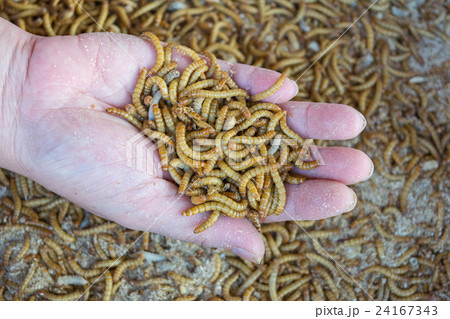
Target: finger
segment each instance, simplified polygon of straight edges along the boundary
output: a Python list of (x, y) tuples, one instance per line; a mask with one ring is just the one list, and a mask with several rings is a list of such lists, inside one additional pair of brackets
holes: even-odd
[[(254, 95), (264, 91), (271, 87), (278, 79), (281, 75), (281, 73), (271, 70), (238, 63), (233, 63), (221, 60), (218, 60), (221, 70), (228, 72), (239, 87), (247, 91), (250, 95)], [(261, 101), (276, 103), (282, 103), (290, 100), (298, 93), (298, 85), (292, 80), (287, 78), (281, 87), (273, 94)], [(179, 70), (183, 70), (193, 61), (188, 57), (182, 55), (175, 50), (172, 57), (177, 61)]]
[(351, 139), (355, 137), (366, 127), (366, 121), (363, 115), (353, 108), (346, 105), (290, 101), (281, 106), (288, 111), (287, 122), (291, 128), (304, 138), (335, 140)]
[(182, 216), (182, 211), (193, 206), (188, 198), (177, 193), (178, 188), (174, 184), (163, 179), (157, 148), (148, 139), (127, 123), (102, 112), (87, 111), (80, 109), (59, 109), (44, 116), (37, 124), (29, 127), (25, 140), (32, 144), (30, 156), (31, 160), (26, 175), (51, 190), (95, 214), (130, 228), (153, 231), (174, 238), (193, 242), (203, 245), (230, 250), (244, 258), (257, 262), (263, 257), (264, 246), (259, 234), (246, 219), (235, 220), (221, 216), (214, 226), (200, 234), (194, 234), (193, 230), (204, 221), (208, 214), (201, 214), (188, 217)]
[(190, 200), (185, 196), (177, 193), (177, 187), (171, 183), (166, 181), (162, 181), (158, 187), (158, 195), (152, 200), (147, 200), (145, 205), (141, 205), (133, 211), (133, 219), (126, 212), (131, 208), (127, 208), (124, 212), (118, 215), (114, 221), (129, 228), (154, 232), (176, 239), (197, 243), (203, 246), (219, 248), (231, 251), (239, 256), (252, 262), (259, 263), (264, 254), (264, 245), (259, 234), (251, 223), (246, 218), (236, 219), (221, 215), (215, 224), (210, 228), (198, 234), (194, 234), (193, 230), (204, 222), (209, 216), (211, 212), (207, 212), (191, 216), (182, 216), (182, 212), (192, 207)]
[(319, 147), (314, 155), (315, 159), (319, 159), (321, 163), (318, 167), (312, 170), (301, 170), (295, 166), (294, 171), (295, 172), (310, 178), (335, 180), (344, 184), (353, 184), (369, 179), (373, 172), (373, 164), (370, 158), (363, 152), (352, 148), (338, 147)]
[(278, 216), (272, 215), (267, 218), (265, 222), (274, 222), (294, 220), (318, 220), (338, 215), (350, 211), (355, 207), (357, 199), (355, 192), (351, 189), (343, 184), (334, 181), (320, 180), (308, 180), (302, 184), (296, 185), (290, 184), (286, 185), (287, 201), (284, 211)]
[[(271, 70), (238, 63), (232, 63), (219, 60), (219, 64), (222, 69), (230, 74), (239, 87), (247, 91), (251, 96), (262, 92), (268, 89), (276, 82), (281, 75), (281, 73)], [(280, 103), (286, 102), (293, 98), (298, 92), (298, 85), (288, 77), (281, 87), (271, 95), (263, 100), (263, 102)]]

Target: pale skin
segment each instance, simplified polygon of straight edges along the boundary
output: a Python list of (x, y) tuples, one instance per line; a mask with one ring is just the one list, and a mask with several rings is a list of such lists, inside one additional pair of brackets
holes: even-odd
[[(48, 38), (34, 36), (21, 30), (5, 20), (0, 19), (0, 119), (0, 166), (28, 177), (91, 212), (130, 228), (149, 231), (207, 246), (231, 250), (239, 256), (258, 263), (264, 255), (264, 245), (260, 236), (247, 219), (220, 218), (213, 227), (199, 234), (194, 234), (193, 229), (205, 220), (210, 213), (186, 217), (180, 214), (192, 205), (188, 197), (178, 195), (178, 188), (161, 169), (154, 169), (151, 174), (137, 170), (127, 165), (126, 142), (138, 132), (132, 125), (105, 112), (108, 107), (122, 107), (131, 102), (131, 95), (141, 67), (151, 68), (155, 61), (156, 52), (151, 44), (137, 37), (125, 35), (100, 33)], [(301, 173), (313, 178), (300, 185), (287, 185), (287, 204), (283, 213), (278, 216), (270, 216), (266, 222), (293, 220), (323, 219), (352, 210), (356, 204), (356, 194), (347, 185), (367, 180), (373, 172), (372, 161), (362, 152), (352, 148), (332, 147), (319, 149), (325, 164), (312, 171)], [(360, 113), (349, 106), (289, 101), (298, 91), (294, 81), (286, 81), (279, 91), (264, 101), (276, 103), (288, 111), (288, 125), (304, 138), (339, 140), (355, 138), (364, 128), (366, 122)], [(221, 61), (221, 67), (230, 72), (237, 84), (253, 94), (263, 91), (272, 85), (280, 75), (274, 71), (238, 64), (231, 64)], [(159, 167), (159, 158), (156, 153), (150, 160), (150, 166)], [(182, 67), (190, 60), (175, 55)]]

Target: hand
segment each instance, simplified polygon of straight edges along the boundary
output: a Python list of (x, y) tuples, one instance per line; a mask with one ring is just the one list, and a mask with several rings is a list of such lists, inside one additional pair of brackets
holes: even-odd
[[(195, 235), (192, 230), (208, 217), (204, 214), (188, 217), (180, 215), (184, 210), (192, 206), (188, 197), (179, 195), (177, 186), (158, 168), (150, 175), (127, 166), (125, 145), (138, 131), (128, 123), (104, 112), (109, 106), (122, 107), (131, 102), (131, 95), (141, 68), (153, 66), (156, 54), (152, 45), (134, 36), (101, 33), (49, 38), (35, 37), (0, 19), (0, 33), (6, 42), (4, 58), (0, 65), (0, 78), (4, 84), (0, 89), (0, 117), (0, 166), (13, 170), (28, 177), (91, 212), (130, 228), (155, 232), (174, 238), (214, 247), (229, 249), (244, 258), (257, 262), (263, 257), (264, 247), (261, 237), (246, 219), (234, 220), (223, 215), (212, 228)], [(320, 148), (325, 164), (312, 171), (301, 173), (313, 178), (300, 185), (287, 185), (288, 203), (280, 216), (270, 216), (266, 222), (293, 220), (322, 219), (352, 210), (356, 203), (356, 194), (346, 186), (369, 178), (372, 173), (372, 163), (364, 153), (354, 149), (339, 147)], [(278, 104), (288, 110), (288, 124), (304, 138), (337, 140), (354, 138), (365, 128), (365, 120), (361, 114), (349, 106), (288, 101), (296, 95), (297, 87), (293, 81), (286, 81), (282, 88), (267, 100)], [(222, 69), (230, 71), (238, 85), (254, 94), (269, 88), (280, 75), (276, 72), (244, 65), (221, 62)], [(156, 152), (150, 164), (157, 168), (159, 160)], [(181, 65), (186, 63), (182, 57), (178, 57)]]

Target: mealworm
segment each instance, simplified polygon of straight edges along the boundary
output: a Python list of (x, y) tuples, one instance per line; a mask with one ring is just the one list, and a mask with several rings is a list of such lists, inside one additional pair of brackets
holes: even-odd
[(124, 110), (116, 108), (108, 108), (106, 111), (106, 112), (120, 117), (125, 119), (139, 129), (142, 129), (142, 123), (140, 122), (134, 117)]
[(64, 295), (53, 294), (49, 292), (43, 290), (38, 292), (38, 294), (48, 300), (53, 301), (73, 301), (77, 300), (82, 297), (82, 295), (86, 292), (81, 291), (77, 291)]
[(14, 204), (14, 210), (13, 221), (14, 221), (18, 220), (22, 207), (22, 202), (19, 195), (17, 187), (16, 180), (12, 178), (10, 180), (10, 184), (11, 194)]
[(192, 92), (191, 92), (190, 96), (194, 97), (200, 97), (217, 99), (221, 99), (235, 97), (247, 97), (248, 93), (244, 90), (240, 89), (233, 89), (225, 91), (214, 91), (204, 90), (200, 89), (202, 90), (196, 90)]
[(107, 270), (104, 274), (105, 278), (105, 285), (104, 292), (102, 300), (105, 301), (109, 301), (111, 298), (113, 285), (113, 281), (111, 273)]
[(13, 260), (14, 263), (22, 259), (27, 253), (30, 247), (30, 238), (29, 234), (26, 234), (25, 239), (24, 245), (23, 245), (22, 249), (21, 249)]
[(176, 140), (177, 154), (181, 157), (179, 153), (181, 152), (185, 154), (191, 158), (198, 161), (206, 160), (210, 158), (216, 154), (218, 150), (217, 147), (211, 150), (203, 153), (192, 150), (187, 144), (185, 139), (186, 133), (186, 126), (183, 122), (178, 122), (176, 129)]
[(187, 210), (182, 213), (183, 216), (190, 216), (201, 213), (207, 211), (214, 211), (216, 210), (221, 212), (222, 213), (226, 214), (232, 212), (232, 210), (226, 205), (222, 203), (218, 202), (207, 202), (193, 207)]
[(5, 268), (8, 267), (11, 256), (13, 251), (15, 247), (16, 246), (10, 245), (6, 248), (6, 249), (3, 255), (3, 261), (2, 263)]
[(104, 224), (87, 229), (83, 229), (77, 230), (78, 229), (73, 230), (73, 234), (79, 236), (88, 236), (90, 235), (102, 233), (117, 227), (118, 225), (114, 223), (107, 223), (105, 224)]
[(254, 95), (250, 96), (251, 101), (255, 101), (254, 102), (262, 100), (272, 95), (273, 94), (283, 85), (287, 78), (285, 74), (282, 74), (272, 86), (268, 89), (264, 91)]
[(300, 279), (286, 286), (285, 286), (277, 292), (278, 294), (278, 298), (279, 300), (283, 300), (283, 297), (302, 286), (310, 281), (312, 277), (309, 274), (301, 279)]
[(40, 258), (39, 256), (35, 256), (28, 270), (27, 274), (21, 284), (19, 294), (19, 298), (23, 295), (27, 286), (30, 282), (34, 276), (39, 265)]
[[(268, 165), (258, 166), (255, 168), (250, 170), (243, 175), (239, 183), (239, 191), (242, 196), (245, 196), (245, 191), (247, 187), (248, 182), (257, 175), (264, 174), (272, 170), (276, 170), (278, 168), (278, 164), (272, 164)], [(258, 201), (259, 199), (259, 193), (256, 197)]]
[(75, 237), (73, 235), (69, 234), (62, 229), (58, 222), (56, 213), (53, 211), (51, 211), (49, 216), (50, 220), (50, 224), (57, 235), (66, 242), (71, 243), (75, 241)]
[(164, 49), (160, 41), (156, 35), (150, 32), (145, 32), (141, 34), (142, 38), (150, 42), (154, 45), (156, 51), (157, 57), (156, 55), (156, 60), (154, 66), (146, 73), (151, 75), (157, 73), (160, 69), (164, 63)]
[(278, 193), (278, 199), (276, 203), (276, 207), (274, 212), (276, 216), (277, 215), (281, 214), (283, 212), (286, 202), (286, 193), (283, 182), (278, 172), (275, 168), (271, 170), (270, 171), (270, 175), (271, 174), (274, 185), (275, 188)]
[(231, 208), (233, 210), (237, 211), (241, 211), (246, 209), (248, 205), (247, 200), (245, 200), (245, 199), (238, 203), (226, 196), (218, 193), (213, 193), (215, 194), (207, 195), (195, 196), (190, 199), (194, 203), (192, 204), (198, 205), (208, 201), (216, 201), (224, 204)]
[(141, 102), (141, 96), (144, 89), (144, 85), (146, 80), (147, 73), (147, 69), (143, 68), (140, 73), (138, 79), (137, 83), (134, 89), (132, 96), (132, 100), (133, 104), (140, 116), (144, 117), (145, 119), (148, 115), (147, 111), (144, 108)]
[(211, 227), (218, 219), (220, 215), (220, 211), (213, 211), (206, 221), (201, 224), (194, 229), (194, 233), (197, 234), (202, 232)]
[(383, 177), (391, 181), (399, 181), (403, 179), (403, 176), (399, 175), (394, 175), (388, 172), (387, 171), (387, 167), (386, 169), (383, 163), (378, 159), (380, 158), (373, 158), (372, 160), (375, 168)]
[(224, 186), (224, 184), (222, 180), (220, 178), (214, 177), (208, 176), (210, 177), (205, 177), (197, 179), (196, 181), (191, 184), (191, 187), (197, 188), (199, 187), (212, 185), (222, 187)]
[(113, 277), (112, 277), (114, 282), (118, 282), (121, 277), (123, 272), (128, 268), (131, 267), (135, 267), (143, 263), (145, 255), (143, 253), (139, 253), (139, 254), (136, 258), (123, 261), (116, 269), (114, 272)]
[(68, 257), (68, 263), (73, 271), (74, 272), (79, 275), (83, 277), (91, 277), (96, 276), (102, 273), (103, 271), (102, 269), (98, 268), (88, 269), (84, 269), (80, 267), (73, 257)]
[(402, 211), (405, 212), (407, 211), (407, 198), (409, 191), (413, 184), (419, 176), (421, 172), (421, 168), (420, 166), (416, 166), (411, 173), (403, 188), (402, 192), (400, 196), (400, 206)]
[(237, 297), (231, 296), (230, 292), (230, 288), (239, 277), (239, 273), (237, 271), (236, 273), (226, 280), (222, 288), (222, 291), (224, 299), (228, 301), (240, 301), (241, 299), (241, 297)]

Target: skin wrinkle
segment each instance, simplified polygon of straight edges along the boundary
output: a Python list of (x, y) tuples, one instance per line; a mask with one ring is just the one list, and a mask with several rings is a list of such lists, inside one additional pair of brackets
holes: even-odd
[[(0, 50), (2, 57), (2, 61), (0, 62), (1, 70), (6, 70), (6, 74), (0, 74), (1, 84), (0, 93), (0, 121), (2, 125), (0, 133), (0, 143), (4, 144), (1, 148), (9, 152), (2, 152), (0, 156), (4, 168), (27, 171), (27, 166), (23, 159), (24, 158), (23, 149), (17, 147), (16, 139), (20, 139), (21, 132), (16, 128), (19, 128), (21, 119), (20, 114), (22, 110), (14, 106), (21, 105), (23, 94), (24, 83), (27, 79), (30, 63), (30, 59), (34, 50), (36, 40), (30, 36), (24, 37), (24, 34), (16, 34), (17, 31), (21, 32), (19, 28), (15, 27), (12, 32), (6, 32), (1, 26), (4, 22), (0, 22), (1, 33), (5, 32), (6, 36), (14, 39), (14, 46), (2, 45), (4, 50)], [(16, 92), (15, 88), (11, 85), (14, 84), (20, 89)]]

